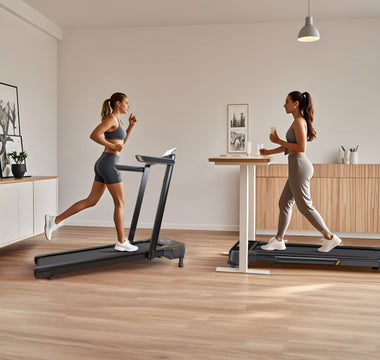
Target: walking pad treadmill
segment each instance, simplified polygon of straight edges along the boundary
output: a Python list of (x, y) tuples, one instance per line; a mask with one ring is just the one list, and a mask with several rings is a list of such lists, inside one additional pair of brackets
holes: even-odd
[[(320, 245), (302, 244), (286, 244), (286, 250), (277, 250), (269, 251), (261, 249), (261, 245), (267, 244), (265, 242), (253, 241), (249, 241), (248, 248), (248, 263), (262, 261), (266, 262), (279, 263), (331, 265), (340, 266), (354, 266), (371, 267), (378, 270), (380, 263), (380, 248), (372, 247), (338, 246), (327, 253), (317, 252)], [(232, 268), (236, 267), (239, 263), (239, 241), (229, 250), (229, 255), (228, 262)]]
[[(137, 260), (146, 259), (151, 260), (156, 257), (165, 257), (171, 259), (179, 258), (179, 267), (183, 267), (183, 260), (185, 252), (185, 247), (183, 243), (178, 242), (168, 239), (159, 237), (160, 230), (175, 160), (175, 148), (167, 152), (161, 157), (152, 157), (140, 155), (136, 155), (136, 159), (146, 165), (141, 167), (133, 166), (117, 165), (118, 169), (124, 171), (138, 172), (142, 173), (142, 177), (133, 216), (129, 233), (128, 240), (139, 248), (136, 252), (122, 252), (114, 250), (115, 244), (69, 251), (39, 255), (35, 256), (35, 265), (34, 274), (35, 278), (45, 278), (52, 279), (55, 275), (123, 263)], [(166, 168), (151, 238), (147, 240), (137, 241), (133, 242), (140, 212), (146, 186), (150, 169), (153, 164), (164, 165)]]

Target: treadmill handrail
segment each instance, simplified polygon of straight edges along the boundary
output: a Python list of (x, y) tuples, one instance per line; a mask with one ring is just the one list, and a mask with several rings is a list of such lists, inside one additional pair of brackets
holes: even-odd
[(175, 155), (170, 155), (167, 157), (154, 157), (142, 155), (136, 155), (136, 159), (140, 162), (152, 164), (175, 165)]
[(138, 172), (142, 172), (144, 171), (144, 167), (131, 166), (125, 165), (116, 165), (116, 167), (118, 170), (125, 171)]
[(154, 251), (155, 253), (158, 241), (166, 203), (167, 198), (170, 184), (173, 171), (174, 165), (167, 164), (163, 182), (162, 185), (161, 192), (157, 209), (153, 227), (152, 232), (151, 241), (148, 258), (150, 261), (154, 256)]
[(146, 164), (144, 168), (144, 169), (141, 180), (137, 198), (130, 228), (128, 239), (132, 244), (133, 242), (135, 233), (137, 226), (138, 221), (140, 212), (142, 205), (143, 200), (145, 191), (145, 188), (147, 183), (150, 170), (150, 164)]

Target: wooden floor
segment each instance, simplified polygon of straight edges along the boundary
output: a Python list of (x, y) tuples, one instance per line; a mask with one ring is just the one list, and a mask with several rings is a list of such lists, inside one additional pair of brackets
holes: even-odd
[[(253, 267), (271, 269), (271, 275), (252, 275), (214, 272), (216, 266), (226, 266), (227, 257), (220, 254), (232, 246), (238, 237), (238, 233), (197, 231), (162, 230), (161, 235), (183, 242), (186, 246), (184, 268), (178, 268), (178, 260), (156, 259), (150, 263), (144, 261), (56, 277), (53, 281), (33, 277), (34, 255), (111, 243), (114, 236), (113, 228), (62, 227), (54, 235), (53, 241), (49, 242), (41, 236), (0, 249), (0, 360), (119, 359), (138, 360), (161, 359), (224, 360), (255, 359), (324, 359), (380, 359), (380, 271), (367, 268), (350, 268), (323, 266), (287, 265), (260, 263)], [(345, 245), (380, 246), (380, 240), (345, 240)], [(149, 231), (138, 231), (137, 238), (142, 239)], [(290, 237), (290, 241), (303, 242), (300, 238)], [(307, 238), (308, 242), (316, 243), (317, 239)], [(268, 237), (257, 237), (264, 240)]]

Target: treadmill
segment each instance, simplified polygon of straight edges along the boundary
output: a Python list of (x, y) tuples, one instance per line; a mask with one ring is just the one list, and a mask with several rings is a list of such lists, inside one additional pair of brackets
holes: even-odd
[[(261, 249), (261, 246), (267, 243), (253, 240), (248, 242), (248, 263), (261, 261), (274, 263), (299, 264), (314, 264), (323, 265), (346, 266), (355, 266), (370, 267), (373, 269), (379, 269), (380, 261), (380, 247), (375, 247), (339, 246), (326, 253), (320, 252), (317, 250), (321, 245), (303, 244), (286, 244), (286, 250), (276, 250), (270, 251)], [(233, 268), (239, 264), (239, 241), (229, 251), (228, 263)]]
[[(139, 248), (136, 252), (121, 252), (114, 249), (115, 244), (69, 251), (39, 255), (35, 256), (34, 260), (36, 265), (34, 269), (34, 274), (35, 278), (42, 278), (53, 279), (55, 275), (90, 269), (144, 259), (152, 260), (156, 257), (165, 257), (169, 259), (179, 259), (179, 267), (183, 267), (183, 262), (185, 251), (185, 247), (183, 243), (168, 239), (159, 237), (163, 216), (175, 160), (175, 149), (171, 149), (160, 157), (153, 157), (140, 155), (136, 155), (137, 161), (146, 165), (143, 166), (132, 166), (118, 165), (117, 168), (122, 171), (139, 172), (142, 176), (133, 216), (129, 233), (128, 240)], [(150, 240), (134, 241), (135, 234), (148, 178), (151, 166), (156, 164), (166, 166), (166, 168), (153, 228)]]

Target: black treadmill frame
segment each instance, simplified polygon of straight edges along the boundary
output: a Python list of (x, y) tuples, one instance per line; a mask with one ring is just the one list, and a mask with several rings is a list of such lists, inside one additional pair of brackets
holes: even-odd
[[(136, 155), (136, 159), (140, 162), (145, 163), (143, 167), (120, 165), (116, 167), (122, 171), (141, 172), (142, 176), (129, 232), (128, 236), (128, 240), (132, 243), (139, 246), (139, 250), (135, 252), (121, 252), (114, 250), (114, 244), (96, 247), (39, 255), (36, 256), (34, 260), (36, 265), (34, 271), (35, 278), (52, 278), (56, 275), (71, 272), (118, 264), (126, 262), (144, 259), (152, 260), (155, 257), (159, 257), (163, 256), (170, 259), (179, 258), (179, 267), (183, 267), (183, 261), (185, 250), (185, 244), (168, 239), (159, 238), (160, 231), (175, 161), (175, 154), (173, 153), (162, 158), (140, 155)], [(155, 164), (167, 165), (164, 177), (151, 237), (150, 239), (135, 242), (134, 239), (146, 187), (150, 171), (150, 167)], [(82, 257), (82, 259), (66, 260), (70, 256), (75, 258)], [(58, 258), (64, 258), (61, 263), (54, 261)]]
[[(292, 243), (286, 244), (286, 250), (277, 250), (269, 251), (260, 249), (260, 246), (267, 243), (251, 240), (248, 245), (248, 263), (261, 261), (265, 262), (295, 264), (314, 264), (323, 265), (346, 266), (356, 266), (371, 267), (374, 269), (378, 269), (380, 265), (380, 248), (376, 247), (344, 246), (339, 246), (326, 253), (318, 252), (320, 245), (306, 244), (298, 244)], [(239, 265), (239, 241), (229, 251), (228, 262), (233, 268)]]

